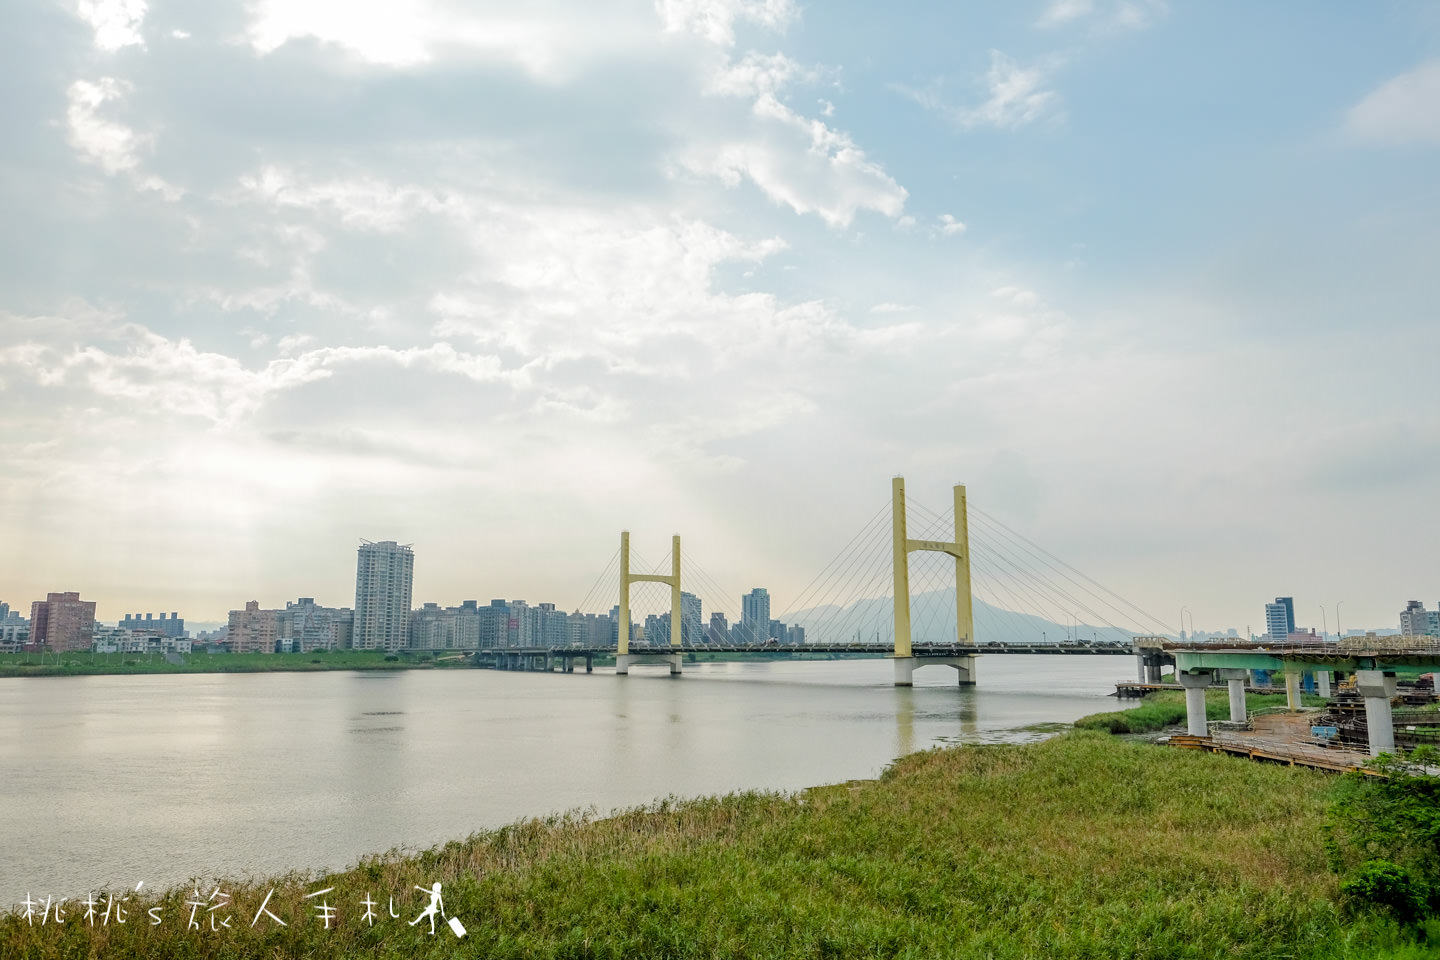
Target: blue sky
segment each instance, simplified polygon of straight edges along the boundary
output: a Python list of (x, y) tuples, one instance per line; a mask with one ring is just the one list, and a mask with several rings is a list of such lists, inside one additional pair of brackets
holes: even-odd
[(349, 603), (358, 537), (415, 543), (417, 602), (510, 596), (571, 606), (585, 594), (626, 527), (658, 557), (675, 531), (734, 596), (705, 601), (733, 613), (742, 590), (766, 584), (780, 609), (885, 500), (891, 474), (905, 473), (914, 497), (943, 507), (951, 482), (968, 483), (972, 501), (1159, 616), (1187, 604), (1201, 629), (1258, 624), (1265, 599), (1294, 594), (1302, 623), (1343, 599), (1348, 625), (1392, 626), (1407, 599), (1440, 600), (1429, 519), (1440, 468), (1440, 406), (1435, 397), (1440, 246), (1440, 3), (1225, 3), (1093, 0), (999, 4), (801, 4), (788, 0), (366, 4), (19, 0), (0, 14), (0, 310), (0, 421), (8, 456), (0, 481), (0, 597), (20, 606), (50, 590), (79, 589), (112, 621), (126, 611), (172, 609), (208, 621), (249, 599)]

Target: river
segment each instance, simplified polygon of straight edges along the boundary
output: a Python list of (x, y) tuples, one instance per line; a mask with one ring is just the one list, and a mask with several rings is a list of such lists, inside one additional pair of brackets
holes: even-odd
[(977, 687), (958, 688), (950, 667), (918, 671), (914, 688), (894, 688), (891, 664), (883, 660), (686, 664), (684, 677), (670, 678), (662, 667), (638, 668), (629, 676), (472, 670), (59, 677), (0, 679), (0, 903), (17, 904), (26, 894), (72, 896), (103, 887), (169, 886), (193, 879), (347, 867), (362, 855), (398, 847), (411, 851), (519, 819), (580, 807), (604, 812), (670, 795), (685, 797), (747, 789), (785, 790), (875, 776), (896, 757), (941, 743), (1021, 741), (1044, 735), (1024, 727), (1067, 721), (1113, 706), (1114, 683), (1134, 678), (1132, 657), (1016, 656), (982, 657)]

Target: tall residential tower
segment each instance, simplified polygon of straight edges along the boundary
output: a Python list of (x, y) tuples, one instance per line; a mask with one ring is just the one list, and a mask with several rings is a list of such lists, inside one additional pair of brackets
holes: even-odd
[(352, 647), (359, 649), (380, 649), (393, 652), (408, 646), (408, 623), (412, 597), (413, 553), (411, 545), (401, 545), (393, 541), (373, 542), (363, 539), (358, 554)]

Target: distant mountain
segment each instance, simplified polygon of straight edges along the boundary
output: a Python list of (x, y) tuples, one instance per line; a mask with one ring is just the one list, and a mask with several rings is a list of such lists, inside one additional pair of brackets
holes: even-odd
[[(1132, 636), (1150, 632), (1121, 624), (1116, 627), (1088, 623), (1082, 616), (1077, 628), (1036, 615), (1012, 611), (975, 598), (973, 602), (973, 617), (977, 642), (1060, 643), (1076, 638), (1087, 641), (1128, 642)], [(892, 638), (893, 604), (890, 596), (861, 600), (843, 608), (829, 605), (801, 610), (784, 618), (786, 623), (805, 627), (807, 641), (844, 642), (854, 640), (889, 642)], [(918, 643), (952, 643), (956, 636), (955, 592), (952, 588), (913, 595), (911, 601), (912, 641)]]

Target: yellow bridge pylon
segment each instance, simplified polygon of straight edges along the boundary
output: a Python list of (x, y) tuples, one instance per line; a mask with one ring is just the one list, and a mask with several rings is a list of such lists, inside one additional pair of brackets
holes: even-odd
[(913, 670), (930, 665), (948, 665), (958, 670), (960, 685), (973, 685), (975, 681), (975, 655), (960, 653), (952, 655), (915, 657), (912, 646), (909, 586), (909, 553), (919, 551), (946, 553), (955, 559), (955, 582), (957, 625), (957, 642), (961, 647), (975, 645), (972, 606), (966, 489), (964, 485), (954, 485), (954, 542), (908, 539), (904, 478), (896, 475), (892, 480), (893, 569), (894, 583), (894, 654), (896, 686), (912, 686)]
[[(620, 555), (620, 587), (618, 611), (616, 675), (627, 675), (631, 666), (638, 663), (667, 663), (673, 676), (681, 673), (682, 655), (680, 651), (682, 636), (681, 592), (681, 537), (677, 534), (672, 537), (672, 571), (670, 575), (650, 574), (631, 574), (630, 569), (629, 531), (622, 531)], [(650, 651), (640, 654), (630, 654), (630, 585), (636, 582), (657, 582), (671, 586), (670, 644), (674, 652), (666, 654)]]

